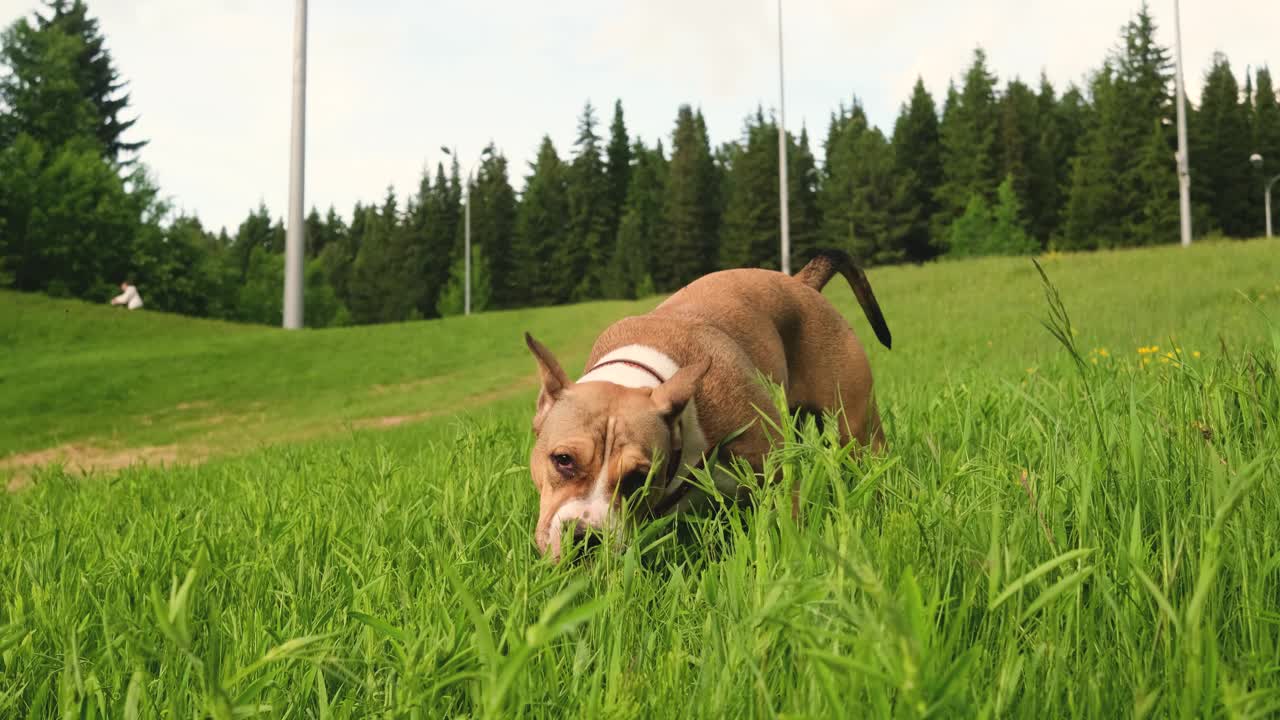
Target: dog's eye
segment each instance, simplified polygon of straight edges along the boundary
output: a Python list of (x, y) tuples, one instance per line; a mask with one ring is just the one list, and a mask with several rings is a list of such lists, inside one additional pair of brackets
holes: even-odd
[(551, 456), (554, 467), (563, 473), (571, 472), (574, 468), (574, 461), (571, 455), (563, 453), (556, 453)]
[(630, 497), (643, 488), (648, 478), (648, 468), (638, 468), (622, 476), (620, 487), (621, 492), (624, 497)]

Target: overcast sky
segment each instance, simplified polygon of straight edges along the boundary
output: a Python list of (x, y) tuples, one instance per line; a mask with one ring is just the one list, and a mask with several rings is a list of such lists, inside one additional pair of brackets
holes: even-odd
[[(345, 216), (355, 201), (379, 201), (390, 184), (402, 193), (412, 191), (423, 168), (445, 159), (438, 147), (455, 144), (467, 165), (491, 138), (510, 159), (514, 185), (520, 189), (541, 135), (549, 132), (562, 156), (570, 152), (578, 115), (587, 99), (596, 106), (605, 133), (615, 97), (623, 100), (628, 128), (648, 141), (669, 139), (679, 103), (701, 105), (715, 144), (737, 137), (745, 116), (759, 104), (776, 108), (778, 95), (776, 3), (772, 0), (581, 0), (428, 2), (387, 0), (311, 0), (310, 10), (306, 196), (308, 206), (335, 206)], [(178, 207), (198, 214), (209, 228), (234, 227), (262, 199), (277, 217), (286, 213), (293, 1), (287, 0), (88, 0), (100, 20), (119, 70), (130, 83), (137, 136), (151, 140), (141, 157)], [(858, 95), (873, 122), (887, 131), (918, 74), (940, 103), (949, 80), (967, 66), (974, 46), (983, 45), (1001, 82), (1015, 75), (1034, 83), (1043, 68), (1057, 87), (1081, 80), (1116, 42), (1119, 29), (1138, 7), (1138, 0), (897, 0), (784, 0), (788, 128), (824, 135), (829, 115), (839, 102)], [(1194, 100), (1214, 50), (1227, 52), (1239, 77), (1246, 65), (1280, 64), (1280, 0), (1183, 0), (1182, 23), (1188, 86)], [(1173, 45), (1172, 0), (1155, 0), (1152, 5), (1163, 43)], [(0, 23), (7, 24), (37, 7), (32, 0), (0, 0)]]

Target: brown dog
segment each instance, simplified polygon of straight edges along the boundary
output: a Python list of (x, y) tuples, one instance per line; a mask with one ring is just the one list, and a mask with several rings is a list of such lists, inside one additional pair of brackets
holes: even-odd
[[(715, 272), (689, 284), (646, 315), (625, 318), (608, 327), (596, 341), (581, 379), (571, 382), (549, 350), (526, 333), (525, 339), (539, 365), (542, 385), (532, 423), (536, 438), (531, 457), (531, 475), (542, 496), (535, 540), (540, 551), (560, 557), (562, 534), (568, 530), (577, 538), (606, 534), (618, 540), (625, 523), (621, 507), (648, 483), (650, 488), (634, 509), (660, 514), (687, 508), (691, 499), (680, 471), (702, 462), (708, 449), (719, 447), (719, 459), (744, 458), (758, 474), (777, 432), (759, 420), (761, 411), (777, 424), (779, 417), (766, 387), (757, 380), (761, 374), (784, 389), (790, 409), (839, 415), (841, 439), (879, 446), (884, 440), (872, 393), (872, 378), (864, 348), (840, 314), (820, 292), (837, 271), (848, 280), (878, 339), (888, 348), (892, 339), (866, 277), (843, 251), (822, 251), (795, 276), (756, 268)], [(736, 496), (737, 482), (727, 472), (714, 475), (719, 491)]]

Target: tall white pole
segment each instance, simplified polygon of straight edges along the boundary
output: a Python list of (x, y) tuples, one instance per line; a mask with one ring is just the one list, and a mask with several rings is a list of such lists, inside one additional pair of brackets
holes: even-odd
[(1272, 187), (1280, 180), (1280, 175), (1277, 175), (1270, 179), (1265, 188), (1265, 218), (1266, 236), (1269, 240), (1273, 236), (1272, 231), (1271, 198)]
[(306, 34), (307, 12), (307, 0), (296, 0), (294, 32), (294, 45), (289, 209), (286, 237), (283, 328), (298, 329), (302, 327), (304, 314), (303, 301), (303, 264), (305, 249), (303, 210), (305, 130)]
[(1175, 22), (1176, 95), (1177, 127), (1178, 139), (1177, 170), (1179, 181), (1180, 215), (1181, 219), (1181, 243), (1183, 247), (1191, 245), (1190, 177), (1185, 114), (1185, 94), (1180, 26), (1180, 17), (1179, 0), (1174, 0)]
[(780, 205), (781, 245), (780, 271), (785, 274), (790, 274), (790, 254), (787, 159), (787, 141), (785, 115), (785, 93), (783, 63), (782, 1), (778, 0), (778, 41), (779, 63), (779, 189)]
[(471, 315), (471, 207), (472, 175), (469, 171), (466, 183), (467, 183), (465, 199), (464, 246), (465, 281), (464, 286), (464, 315)]

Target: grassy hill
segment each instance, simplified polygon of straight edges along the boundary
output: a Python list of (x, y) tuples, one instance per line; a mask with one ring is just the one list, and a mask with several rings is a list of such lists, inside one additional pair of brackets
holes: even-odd
[[(30, 471), (32, 487), (0, 496), (0, 717), (459, 717), (916, 717), (1274, 716), (1280, 703), (1280, 263), (1276, 244), (1259, 241), (1041, 258), (1070, 313), (1079, 366), (1041, 324), (1050, 313), (1038, 275), (1027, 260), (989, 260), (876, 270), (869, 274), (895, 337), (894, 351), (869, 345), (891, 448), (883, 456), (854, 458), (807, 426), (771, 459), (804, 488), (804, 513), (793, 523), (784, 491), (764, 489), (756, 506), (651, 525), (625, 549), (553, 565), (538, 558), (531, 540), (538, 500), (527, 474), (533, 367), (519, 336), (529, 328), (575, 367), (606, 323), (657, 302), (602, 303), (391, 326), (289, 333), (0, 293), (0, 454), (13, 458), (62, 446), (154, 461), (90, 479), (56, 467)], [(836, 281), (828, 291), (864, 339), (871, 336), (846, 287)], [(159, 469), (155, 461), (206, 460)]]
[[(237, 452), (243, 448), (422, 421), (506, 401), (532, 402), (534, 368), (520, 337), (528, 329), (558, 352), (567, 368), (579, 367), (597, 333), (616, 318), (649, 310), (659, 299), (482, 314), (469, 318), (291, 333), (277, 329), (198, 320), (0, 291), (0, 458), (69, 445), (89, 458), (128, 448), (168, 448), (167, 458), (191, 459)], [(896, 338), (893, 353), (877, 346), (844, 281), (834, 280), (827, 293), (868, 343), (877, 380), (889, 405), (905, 391), (979, 373), (1014, 378), (1029, 368), (1062, 360), (1050, 336), (1039, 327), (1045, 310), (1038, 276), (1027, 260), (995, 259), (875, 270), (869, 275)], [(1280, 264), (1269, 242), (1215, 244), (1044, 258), (1045, 266), (1071, 303), (1082, 344), (1129, 357), (1140, 347), (1178, 342), (1201, 351), (1216, 349), (1222, 336), (1240, 344), (1265, 337), (1264, 320), (1247, 300), (1262, 298), (1261, 307), (1279, 307)]]
[(499, 400), (529, 391), (532, 368), (519, 333), (526, 327), (566, 346), (584, 346), (603, 319), (643, 308), (617, 303), (475, 316), (471, 319), (288, 333), (277, 329), (180, 318), (157, 313), (135, 312), (7, 293), (0, 295), (0, 339), (13, 350), (0, 367), (6, 392), (0, 403), (0, 456), (75, 442), (110, 448), (177, 444), (198, 453), (235, 451), (246, 446), (339, 433), (352, 426), (398, 424)]

